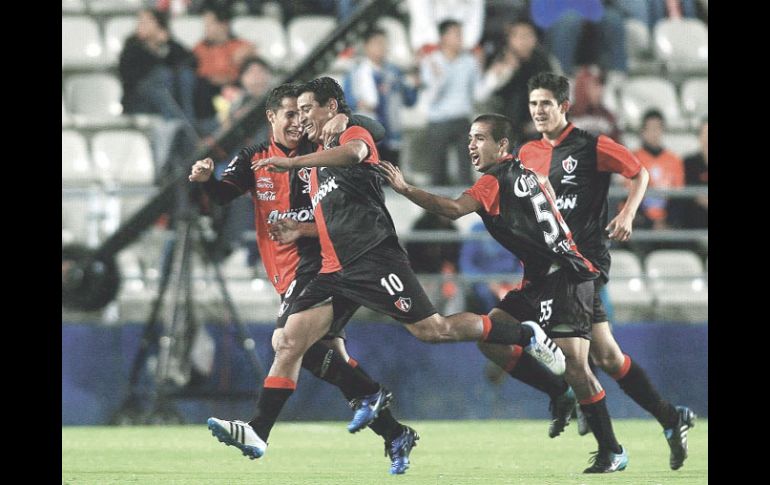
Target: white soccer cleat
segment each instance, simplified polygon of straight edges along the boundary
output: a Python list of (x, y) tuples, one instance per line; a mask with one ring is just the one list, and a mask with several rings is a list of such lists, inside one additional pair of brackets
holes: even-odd
[(521, 323), (533, 329), (534, 334), (529, 343), (523, 350), (533, 357), (542, 365), (556, 375), (563, 375), (566, 367), (564, 354), (558, 346), (549, 338), (538, 324), (532, 321), (526, 321)]
[(212, 435), (218, 438), (220, 442), (237, 447), (242, 451), (243, 455), (247, 456), (251, 459), (259, 458), (264, 455), (267, 445), (255, 432), (249, 424), (241, 421), (228, 421), (212, 417), (207, 420), (208, 428), (212, 431)]

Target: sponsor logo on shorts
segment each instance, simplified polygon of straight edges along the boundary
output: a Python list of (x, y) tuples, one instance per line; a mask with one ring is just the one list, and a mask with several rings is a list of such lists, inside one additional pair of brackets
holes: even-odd
[(396, 307), (400, 310), (404, 312), (409, 312), (409, 309), (410, 311), (412, 305), (411, 298), (398, 297), (400, 298), (395, 302), (394, 303)]

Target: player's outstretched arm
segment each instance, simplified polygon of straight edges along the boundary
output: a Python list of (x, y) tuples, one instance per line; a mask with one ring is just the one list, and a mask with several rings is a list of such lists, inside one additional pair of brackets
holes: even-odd
[(255, 171), (267, 166), (268, 171), (275, 172), (281, 172), (286, 171), (292, 168), (311, 167), (345, 167), (354, 165), (366, 159), (369, 152), (368, 146), (362, 140), (350, 140), (349, 142), (337, 147), (310, 154), (291, 158), (281, 157), (273, 157), (252, 161), (251, 168)]
[(406, 182), (400, 169), (387, 161), (381, 161), (375, 166), (395, 191), (403, 195), (416, 204), (428, 211), (437, 214), (453, 219), (457, 219), (469, 213), (474, 212), (482, 207), (480, 203), (468, 195), (464, 194), (455, 200), (430, 193), (412, 186)]
[(228, 203), (242, 194), (242, 191), (232, 184), (220, 181), (212, 177), (214, 166), (212, 158), (204, 158), (206, 159), (196, 161), (191, 168), (191, 172), (187, 179), (191, 182), (202, 183), (204, 190), (216, 204), (223, 205)]

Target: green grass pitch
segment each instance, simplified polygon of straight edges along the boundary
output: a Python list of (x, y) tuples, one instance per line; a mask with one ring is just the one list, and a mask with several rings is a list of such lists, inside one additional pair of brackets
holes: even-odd
[(708, 483), (708, 421), (700, 418), (689, 432), (689, 458), (679, 471), (671, 471), (668, 465), (669, 450), (659, 425), (654, 420), (614, 420), (614, 427), (619, 440), (628, 450), (630, 461), (626, 471), (605, 475), (585, 475), (581, 473), (595, 444), (593, 436), (578, 437), (575, 423), (570, 424), (563, 435), (552, 440), (547, 437), (547, 422), (531, 420), (426, 421), (405, 422), (416, 428), (421, 437), (411, 456), (412, 465), (405, 475), (388, 475), (389, 461), (384, 455), (381, 438), (366, 430), (350, 436), (342, 422), (301, 423), (279, 422), (272, 432), (267, 453), (262, 459), (252, 461), (241, 455), (239, 450), (219, 443), (210, 433), (205, 424), (167, 427), (62, 427), (62, 484), (185, 484), (272, 484), (328, 484), (332, 485), (407, 484), (455, 485), (466, 484), (530, 484), (534, 485), (597, 484), (671, 485)]

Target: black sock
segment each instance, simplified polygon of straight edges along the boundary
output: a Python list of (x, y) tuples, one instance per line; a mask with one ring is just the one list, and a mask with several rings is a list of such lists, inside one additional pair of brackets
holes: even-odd
[(255, 416), (249, 423), (261, 439), (267, 443), (270, 432), (284, 405), (294, 391), (296, 384), (292, 379), (269, 376), (265, 378), (263, 389), (259, 397), (257, 404), (257, 411)]
[(565, 393), (568, 389), (568, 385), (562, 376), (557, 376), (545, 368), (540, 364), (531, 356), (525, 352), (521, 346), (515, 346), (510, 359), (504, 369), (507, 372), (514, 378), (549, 395), (551, 399), (555, 399)]
[(379, 391), (381, 386), (364, 373), (358, 372), (341, 357), (339, 353), (319, 343), (315, 343), (303, 354), (302, 367), (308, 370), (316, 376), (340, 388), (347, 400), (357, 397), (361, 397), (373, 394)]
[(644, 409), (653, 415), (663, 427), (665, 429), (672, 428), (676, 426), (678, 422), (678, 414), (675, 406), (661, 397), (650, 381), (643, 369), (633, 361), (631, 360), (629, 356), (624, 354), (625, 358), (625, 362), (621, 369), (617, 374), (612, 376), (616, 380), (623, 391)]
[(599, 393), (601, 397), (599, 400), (589, 404), (579, 404), (599, 445), (599, 450), (609, 450), (615, 453), (620, 453), (621, 449), (619, 444), (616, 439), (608, 411), (606, 405), (606, 400), (604, 390)]
[(481, 315), (484, 322), (484, 335), (481, 340), (488, 343), (495, 343), (508, 345), (513, 344), (523, 346), (527, 346), (533, 335), (532, 329), (517, 322), (505, 321), (498, 320), (494, 321), (486, 315)]
[[(378, 435), (382, 437), (385, 441), (389, 442), (403, 432), (403, 425), (397, 420), (393, 416), (389, 408), (385, 408), (379, 412), (378, 416), (369, 426), (370, 429)], [(372, 379), (352, 357), (351, 360), (354, 365), (354, 371), (364, 376), (369, 379)]]

